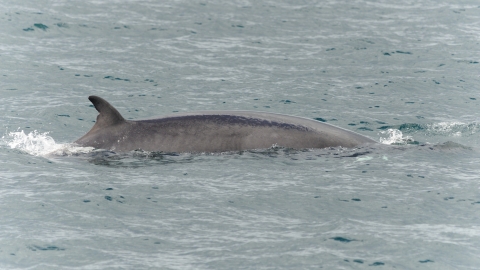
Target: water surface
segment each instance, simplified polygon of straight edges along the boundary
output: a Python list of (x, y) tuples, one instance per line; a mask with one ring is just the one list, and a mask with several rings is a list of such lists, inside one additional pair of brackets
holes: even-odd
[[(265, 269), (366, 269), (476, 269), (480, 263), (479, 125), (476, 118), (478, 109), (480, 8), (476, 1), (312, 1), (308, 2), (282, 1), (15, 1), (0, 2), (0, 89), (2, 138), (0, 145), (0, 268), (17, 269), (235, 269), (242, 268)], [(68, 144), (90, 130), (97, 113), (86, 98), (94, 93), (108, 100), (129, 120), (197, 110), (258, 110), (312, 118), (355, 131), (384, 144), (358, 149), (297, 150), (277, 148), (222, 154), (177, 154), (134, 152), (124, 154), (75, 148)]]

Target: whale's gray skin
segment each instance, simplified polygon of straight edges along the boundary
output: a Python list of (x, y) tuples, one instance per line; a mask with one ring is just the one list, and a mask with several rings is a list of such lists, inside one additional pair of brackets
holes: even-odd
[(328, 124), (304, 118), (263, 112), (241, 111), (205, 111), (177, 114), (154, 119), (133, 121), (125, 120), (117, 110), (105, 100), (97, 96), (88, 97), (99, 113), (96, 122), (90, 131), (75, 142), (79, 145), (121, 152), (136, 150), (172, 152), (214, 152), (237, 151), (252, 149), (270, 148), (274, 145), (283, 147), (299, 149), (309, 148), (344, 147), (351, 148), (375, 142), (365, 136)]

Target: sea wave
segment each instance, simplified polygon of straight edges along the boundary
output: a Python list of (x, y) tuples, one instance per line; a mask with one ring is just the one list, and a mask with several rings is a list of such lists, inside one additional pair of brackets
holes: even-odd
[(8, 132), (6, 135), (2, 136), (2, 144), (4, 144), (12, 149), (16, 149), (18, 150), (34, 156), (46, 156), (50, 155), (63, 156), (73, 155), (91, 152), (94, 148), (90, 147), (79, 147), (74, 144), (68, 143), (64, 144), (56, 143), (52, 137), (48, 135), (50, 132), (44, 132), (42, 133), (35, 130), (27, 134), (22, 130), (18, 130), (13, 132)]
[(420, 134), (423, 137), (433, 137), (437, 136), (450, 137), (466, 137), (474, 135), (480, 131), (480, 124), (475, 122), (469, 123), (457, 122), (443, 122), (426, 124), (410, 123), (406, 123), (398, 125), (384, 126), (380, 127), (380, 136), (381, 134), (380, 142), (386, 144), (408, 144), (415, 143), (413, 136)]

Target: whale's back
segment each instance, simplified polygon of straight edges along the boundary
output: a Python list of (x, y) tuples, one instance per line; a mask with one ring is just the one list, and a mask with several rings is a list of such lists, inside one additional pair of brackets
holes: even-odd
[[(95, 106), (100, 113), (97, 119), (107, 119), (114, 118), (113, 122), (96, 123), (90, 132), (75, 142), (79, 144), (117, 151), (129, 151), (139, 149), (150, 151), (181, 152), (214, 152), (235, 151), (264, 148), (268, 148), (274, 145), (291, 148), (320, 148), (341, 146), (351, 148), (374, 141), (362, 135), (328, 124), (310, 119), (285, 115), (264, 112), (244, 111), (202, 111), (168, 115), (160, 118), (132, 121), (121, 119), (115, 114), (119, 113), (112, 107), (96, 102)], [(106, 109), (102, 113), (102, 107)]]

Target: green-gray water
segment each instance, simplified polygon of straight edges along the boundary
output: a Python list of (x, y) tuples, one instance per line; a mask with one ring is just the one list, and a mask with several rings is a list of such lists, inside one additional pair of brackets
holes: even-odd
[[(477, 1), (158, 1), (5, 1), (0, 2), (0, 124), (3, 130), (0, 145), (0, 268), (11, 269), (336, 269), (478, 269), (480, 262), (480, 234), (479, 127), (480, 7)], [(312, 118), (358, 132), (383, 143), (372, 148), (311, 150), (271, 149), (221, 154), (182, 154), (90, 152), (67, 145), (91, 129), (97, 113), (86, 98), (93, 94), (104, 97), (115, 105), (127, 119), (136, 119), (194, 110), (258, 110)]]

